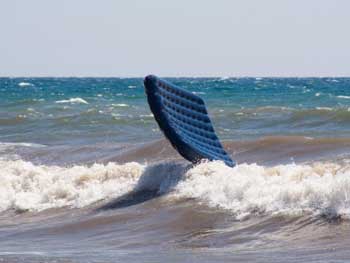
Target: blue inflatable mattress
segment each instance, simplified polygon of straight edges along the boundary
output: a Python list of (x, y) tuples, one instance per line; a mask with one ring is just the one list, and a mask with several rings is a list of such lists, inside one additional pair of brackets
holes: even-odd
[(204, 159), (213, 160), (220, 160), (226, 163), (227, 166), (233, 167), (235, 163), (226, 152), (218, 139), (208, 115), (204, 102), (201, 98), (185, 90), (155, 76), (150, 75), (145, 78), (144, 83), (149, 105), (160, 128), (175, 149), (186, 159), (193, 163), (197, 163)]

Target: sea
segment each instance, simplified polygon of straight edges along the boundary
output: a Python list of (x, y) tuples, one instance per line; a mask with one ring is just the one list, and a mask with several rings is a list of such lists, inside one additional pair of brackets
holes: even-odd
[(147, 103), (142, 78), (0, 78), (0, 262), (38, 263), (101, 262), (350, 262), (350, 78), (164, 78), (169, 81), (203, 98), (217, 134), (230, 156), (237, 162), (237, 166), (230, 168), (220, 161), (206, 161), (193, 165), (181, 157), (165, 138), (156, 123)]

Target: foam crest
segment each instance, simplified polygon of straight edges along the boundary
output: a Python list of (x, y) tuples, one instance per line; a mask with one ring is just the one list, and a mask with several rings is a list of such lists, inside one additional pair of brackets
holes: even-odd
[(337, 97), (337, 98), (346, 99), (350, 99), (350, 96), (340, 95), (338, 96)]
[(27, 87), (32, 86), (34, 85), (28, 82), (21, 82), (17, 85), (21, 87)]
[(216, 207), (230, 211), (238, 219), (256, 215), (294, 215), (311, 214), (316, 215), (350, 217), (350, 162), (345, 162), (341, 164), (334, 163), (294, 164), (266, 167), (253, 164), (241, 164), (231, 168), (219, 161), (200, 164), (190, 169), (184, 164), (169, 163), (165, 162), (148, 166), (133, 162), (120, 165), (114, 163), (67, 167), (36, 165), (21, 160), (11, 161), (0, 161), (1, 168), (0, 177), (0, 212), (10, 209), (18, 211), (39, 211), (50, 208), (69, 207), (78, 208), (87, 206), (101, 200), (111, 200), (133, 191), (151, 190), (165, 195), (169, 199), (181, 200), (190, 198), (210, 207)]
[(81, 98), (77, 97), (78, 98), (72, 98), (65, 100), (60, 100), (55, 102), (58, 103), (66, 103), (77, 104), (75, 103), (82, 104), (87, 104), (89, 103), (85, 100)]
[(257, 214), (284, 214), (291, 215), (307, 213), (330, 216), (341, 216), (350, 217), (350, 165), (340, 165), (332, 163), (325, 164), (317, 163), (310, 165), (298, 165), (294, 164), (277, 166), (268, 168), (254, 164), (242, 164), (232, 168), (226, 166), (220, 162), (202, 163), (185, 173), (185, 179), (176, 186), (177, 196), (195, 198), (210, 206), (223, 208), (231, 211), (239, 218)]
[(95, 164), (89, 167), (85, 166), (74, 166), (69, 168), (54, 166), (37, 166), (29, 162), (18, 160), (16, 161), (0, 161), (1, 170), (0, 175), (0, 211), (11, 209), (19, 211), (38, 211), (50, 208), (55, 208), (67, 206), (74, 207), (82, 207), (103, 199), (116, 197), (132, 190), (144, 170), (144, 166), (137, 163), (128, 163), (123, 165), (119, 165), (112, 163), (105, 165), (99, 164)]

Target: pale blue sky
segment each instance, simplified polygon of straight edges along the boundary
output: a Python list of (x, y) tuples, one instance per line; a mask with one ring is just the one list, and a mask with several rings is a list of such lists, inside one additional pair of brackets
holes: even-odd
[(151, 73), (163, 76), (350, 76), (350, 0), (175, 0), (171, 1), (163, 0), (21, 0), (0, 0), (0, 76), (142, 76)]

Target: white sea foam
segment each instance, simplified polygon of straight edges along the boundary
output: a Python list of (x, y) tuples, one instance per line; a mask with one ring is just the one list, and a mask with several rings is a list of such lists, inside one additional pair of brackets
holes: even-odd
[(303, 87), (303, 89), (302, 93), (306, 93), (311, 92), (311, 89), (307, 89), (306, 87)]
[(348, 217), (350, 216), (350, 166), (342, 166), (330, 163), (331, 164), (298, 165), (294, 164), (288, 165), (281, 165), (269, 168), (253, 164), (250, 165), (244, 164), (239, 165), (234, 168), (230, 168), (219, 162), (212, 162), (199, 165), (189, 171), (186, 175), (186, 179), (177, 186), (178, 195), (197, 199), (211, 206), (224, 208), (230, 210), (239, 218), (258, 213), (271, 214), (299, 214), (304, 213), (342, 215)]
[(152, 113), (150, 114), (141, 114), (140, 117), (145, 118), (153, 118), (154, 116)]
[(129, 107), (129, 105), (128, 104), (120, 103), (118, 104), (111, 104), (112, 106), (119, 107)]
[(348, 99), (350, 99), (350, 96), (340, 95), (338, 96), (337, 97), (337, 98)]
[(317, 110), (323, 110), (328, 111), (332, 111), (333, 109), (329, 107), (316, 107)]
[(32, 86), (34, 85), (28, 82), (21, 82), (17, 85), (21, 87), (27, 87)]
[(83, 104), (87, 104), (89, 103), (85, 100), (81, 98), (77, 97), (78, 98), (72, 98), (65, 100), (60, 100), (55, 102), (58, 103), (69, 103), (74, 104), (78, 103)]
[(233, 168), (228, 167), (219, 161), (200, 164), (186, 172), (184, 167), (171, 164), (164, 164), (156, 166), (147, 166), (136, 163), (128, 163), (121, 165), (110, 163), (106, 165), (98, 164), (89, 167), (85, 166), (62, 167), (54, 166), (39, 166), (20, 160), (15, 161), (0, 161), (2, 169), (0, 173), (0, 212), (9, 209), (38, 211), (49, 208), (64, 207), (83, 207), (104, 199), (116, 198), (134, 189), (143, 189), (156, 190), (162, 193), (167, 193), (167, 199), (194, 199), (203, 204), (231, 211), (233, 215), (239, 218), (261, 214), (277, 215), (281, 214), (290, 215), (309, 213), (313, 214), (340, 215), (350, 218), (350, 164), (322, 163), (317, 163), (309, 165), (299, 165), (295, 164), (266, 167), (253, 164), (241, 164)]
[(102, 199), (114, 197), (130, 191), (137, 181), (144, 168), (142, 165), (135, 163), (128, 163), (124, 165), (110, 164), (106, 165), (96, 164), (90, 167), (82, 166), (76, 166), (69, 168), (54, 166), (36, 166), (29, 162), (25, 162), (21, 160), (15, 161), (0, 161), (1, 168), (0, 177), (0, 211), (11, 209), (22, 211), (39, 211), (44, 209), (67, 206), (78, 207), (82, 207), (90, 204)]

